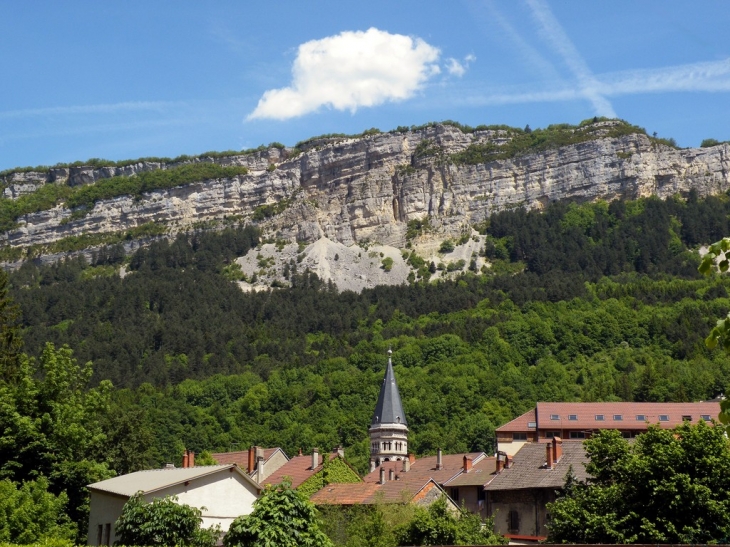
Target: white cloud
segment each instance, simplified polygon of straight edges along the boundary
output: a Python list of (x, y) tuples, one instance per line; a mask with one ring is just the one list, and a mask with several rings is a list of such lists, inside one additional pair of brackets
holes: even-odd
[(463, 63), (454, 58), (448, 58), (446, 61), (446, 69), (449, 74), (459, 77), (463, 76), (468, 68), (470, 63), (476, 60), (476, 56), (469, 54), (464, 58)]
[(541, 28), (543, 36), (562, 57), (564, 61), (576, 78), (582, 94), (591, 102), (597, 115), (611, 117), (617, 117), (611, 104), (602, 92), (600, 83), (595, 77), (584, 60), (551, 11), (547, 3), (542, 0), (526, 0)]
[[(680, 92), (730, 92), (730, 58), (719, 61), (702, 62), (651, 69), (638, 69), (594, 75), (597, 89), (602, 97), (612, 97), (653, 93)], [(521, 91), (517, 89), (506, 91), (496, 91), (491, 93), (475, 92), (462, 97), (462, 103), (473, 105), (494, 105), (569, 101), (585, 98), (584, 91), (576, 86), (562, 86), (533, 91)]]
[(429, 78), (439, 73), (438, 61), (441, 51), (418, 38), (389, 33), (372, 27), (368, 31), (346, 32), (318, 40), (313, 40), (300, 45), (292, 70), (292, 81), (289, 87), (265, 91), (257, 106), (247, 119), (268, 118), (282, 120), (300, 116), (314, 111), (323, 106), (354, 112), (359, 108), (378, 105), (388, 101), (398, 101), (412, 97)]
[(151, 101), (139, 101), (137, 102), (125, 102), (105, 104), (84, 105), (27, 109), (4, 111), (0, 111), (0, 119), (21, 118), (36, 116), (67, 115), (106, 114), (119, 112), (140, 111), (160, 111), (180, 106), (186, 104), (181, 102)]

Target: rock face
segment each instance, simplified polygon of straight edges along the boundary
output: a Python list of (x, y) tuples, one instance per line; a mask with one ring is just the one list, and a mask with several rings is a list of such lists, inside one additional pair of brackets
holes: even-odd
[[(23, 216), (17, 228), (0, 235), (3, 245), (19, 246), (50, 243), (68, 236), (126, 230), (150, 222), (163, 222), (174, 232), (201, 222), (235, 216), (251, 220), (257, 207), (280, 203), (279, 212), (259, 222), (267, 235), (290, 241), (315, 242), (323, 237), (346, 246), (367, 242), (403, 248), (408, 220), (428, 218), (441, 239), (462, 233), (494, 212), (515, 207), (541, 208), (551, 201), (568, 199), (581, 201), (606, 200), (654, 195), (664, 198), (694, 189), (702, 196), (730, 189), (730, 147), (726, 144), (700, 149), (676, 149), (659, 144), (642, 134), (601, 138), (529, 155), (475, 165), (456, 165), (447, 158), (475, 143), (501, 143), (506, 137), (499, 131), (479, 131), (467, 134), (452, 126), (438, 125), (414, 132), (370, 135), (362, 138), (323, 139), (311, 142), (306, 151), (273, 148), (252, 154), (215, 159), (201, 158), (191, 161), (214, 161), (223, 165), (245, 165), (250, 173), (229, 179), (211, 180), (145, 194), (142, 198), (122, 197), (100, 202), (83, 218), (70, 220), (71, 211), (62, 207)], [(52, 169), (44, 173), (33, 172), (17, 173), (3, 179), (5, 197), (13, 200), (46, 184), (86, 185), (105, 178), (173, 167), (165, 164), (141, 162), (123, 167)]]

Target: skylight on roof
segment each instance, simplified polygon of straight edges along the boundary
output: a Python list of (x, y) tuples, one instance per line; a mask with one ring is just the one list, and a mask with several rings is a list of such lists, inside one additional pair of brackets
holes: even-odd
[(710, 415), (703, 415), (705, 414), (701, 415), (701, 419), (708, 422), (712, 419)]
[(636, 420), (639, 421), (646, 421), (646, 416), (642, 414), (638, 414), (640, 415), (636, 415)]
[(602, 414), (599, 414), (595, 415), (595, 420), (598, 421), (603, 421), (605, 420), (605, 416)]
[(560, 418), (561, 417), (557, 414), (551, 414), (550, 416), (550, 420), (559, 420)]
[(623, 416), (619, 414), (615, 414), (614, 416), (613, 414), (613, 420), (616, 421), (621, 421), (623, 420)]
[(568, 420), (573, 421), (577, 421), (577, 415), (573, 414), (569, 414), (571, 415), (568, 415)]
[(659, 415), (659, 421), (662, 422), (669, 421), (669, 416), (667, 415)]

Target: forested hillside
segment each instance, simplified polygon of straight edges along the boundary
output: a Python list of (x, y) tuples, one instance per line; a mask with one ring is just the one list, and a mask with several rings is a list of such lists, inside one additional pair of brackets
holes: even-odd
[[(119, 246), (99, 251), (90, 263), (77, 259), (42, 268), (30, 262), (9, 275), (9, 289), (0, 288), (3, 357), (0, 384), (0, 468), (9, 499), (32, 499), (48, 489), (47, 507), (82, 523), (88, 507), (84, 485), (109, 475), (179, 461), (184, 449), (219, 451), (245, 448), (252, 444), (283, 447), (287, 453), (343, 444), (349, 459), (363, 472), (369, 458), (367, 430), (385, 366), (387, 348), (391, 349), (410, 429), (409, 444), (417, 454), (493, 449), (494, 428), (532, 407), (537, 400), (609, 400), (680, 401), (704, 399), (728, 390), (730, 366), (724, 354), (709, 351), (702, 342), (715, 320), (730, 309), (727, 276), (703, 278), (697, 273), (698, 246), (729, 233), (730, 200), (726, 195), (699, 200), (692, 193), (687, 200), (654, 198), (626, 202), (549, 205), (543, 213), (517, 210), (496, 214), (479, 227), (488, 236), (483, 251), (493, 265), (484, 273), (470, 272), (456, 280), (340, 293), (308, 271), (290, 271), (292, 287), (245, 294), (231, 278), (232, 261), (259, 244), (260, 233), (251, 226), (182, 235), (172, 242), (161, 241), (126, 257)], [(74, 527), (61, 517), (54, 522), (71, 538)], [(4, 290), (18, 305), (17, 326), (12, 306), (3, 298)]]

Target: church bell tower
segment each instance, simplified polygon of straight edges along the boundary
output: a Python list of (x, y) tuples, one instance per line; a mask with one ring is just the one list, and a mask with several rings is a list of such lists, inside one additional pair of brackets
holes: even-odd
[(371, 445), (370, 470), (373, 470), (385, 461), (400, 461), (408, 457), (407, 435), (408, 431), (407, 423), (393, 369), (391, 360), (392, 350), (388, 350), (388, 362), (385, 375), (369, 430), (369, 434)]

